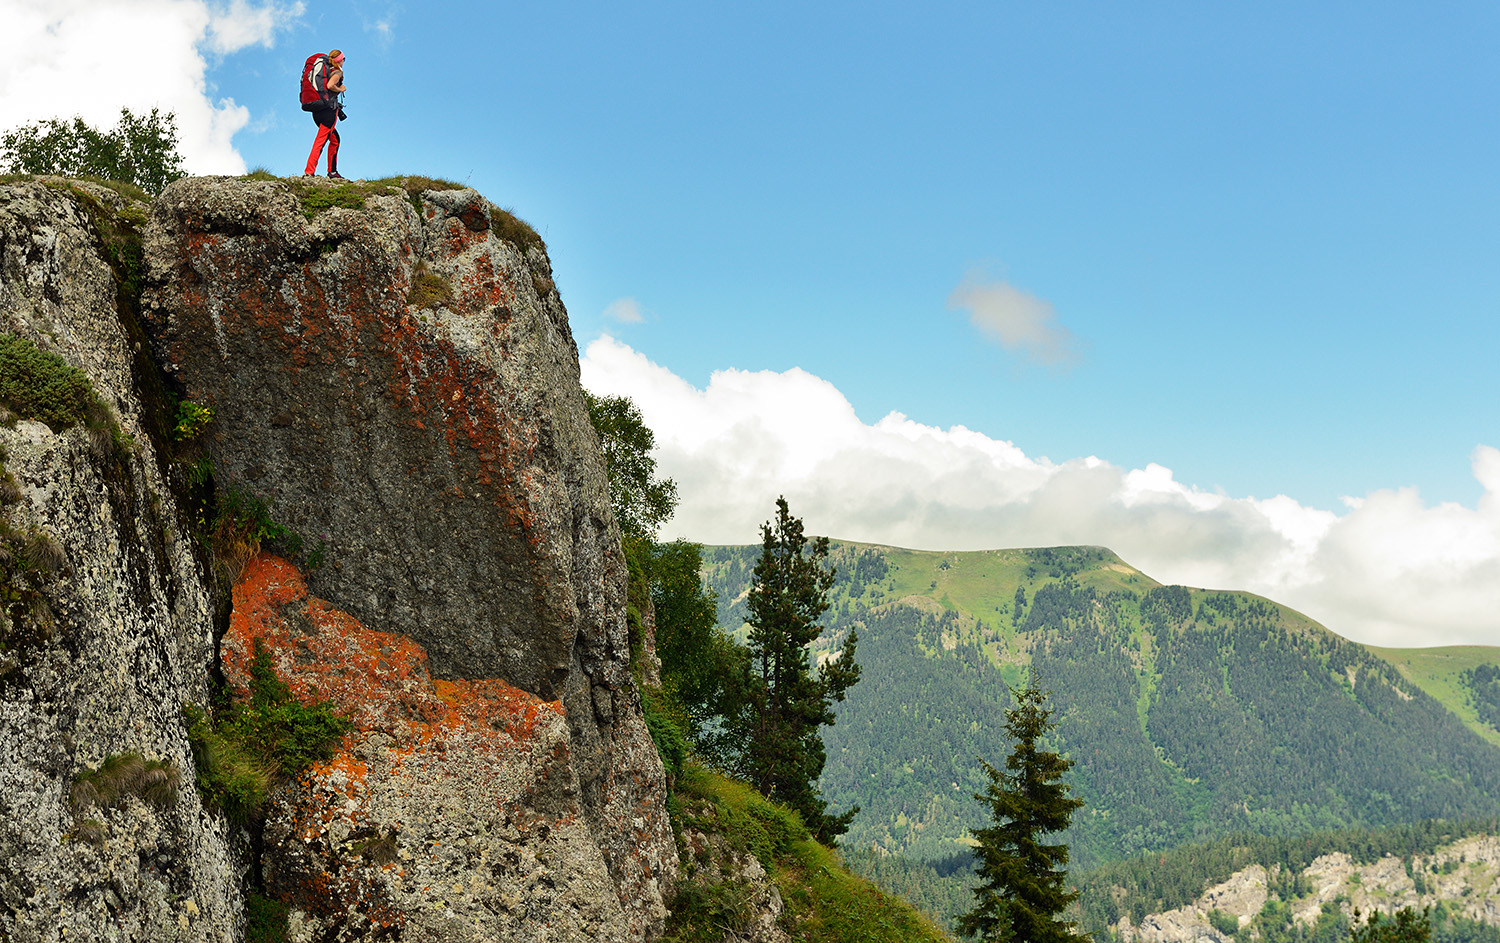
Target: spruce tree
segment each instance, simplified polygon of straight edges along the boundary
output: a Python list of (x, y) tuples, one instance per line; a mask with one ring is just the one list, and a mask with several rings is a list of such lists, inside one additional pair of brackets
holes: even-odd
[(1056, 753), (1043, 749), (1039, 742), (1055, 726), (1034, 668), (1026, 688), (1012, 691), (1017, 705), (1006, 712), (1006, 731), (1015, 744), (1003, 771), (980, 760), (990, 781), (984, 792), (974, 796), (988, 807), (993, 825), (971, 831), (978, 844), (974, 852), (979, 883), (975, 889), (976, 907), (958, 921), (961, 933), (997, 943), (1082, 943), (1090, 937), (1077, 931), (1075, 922), (1060, 919), (1063, 911), (1079, 894), (1065, 887), (1068, 846), (1063, 843), (1046, 844), (1045, 835), (1065, 830), (1082, 801), (1069, 796), (1070, 788), (1060, 780), (1073, 763)]
[(830, 546), (826, 536), (807, 541), (801, 520), (791, 516), (785, 498), (778, 498), (776, 520), (762, 526), (763, 547), (748, 596), (750, 669), (746, 682), (746, 711), (742, 718), (746, 742), (742, 763), (744, 774), (763, 795), (796, 809), (819, 840), (829, 844), (846, 830), (858, 807), (838, 817), (829, 816), (816, 784), (827, 760), (819, 729), (835, 722), (832, 707), (859, 678), (859, 668), (854, 659), (857, 637), (852, 630), (838, 655), (813, 671), (809, 647), (821, 632), (819, 620), (828, 607), (828, 594), (834, 579), (834, 571), (823, 564)]

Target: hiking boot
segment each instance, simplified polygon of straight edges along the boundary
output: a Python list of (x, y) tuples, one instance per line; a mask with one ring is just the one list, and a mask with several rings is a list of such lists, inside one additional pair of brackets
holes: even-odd
[(330, 171), (327, 175), (328, 179), (341, 180), (347, 179), (340, 174), (336, 171)]

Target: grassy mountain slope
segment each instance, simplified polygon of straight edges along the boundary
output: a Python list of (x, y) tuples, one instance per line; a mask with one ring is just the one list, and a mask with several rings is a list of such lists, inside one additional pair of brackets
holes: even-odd
[[(830, 757), (821, 784), (834, 809), (863, 807), (842, 844), (935, 861), (962, 850), (979, 810), (971, 795), (983, 786), (977, 757), (999, 762), (1009, 750), (1001, 729), (1008, 692), (1032, 664), (1040, 670), (1060, 719), (1059, 744), (1077, 763), (1069, 779), (1086, 803), (1069, 836), (1075, 868), (1237, 832), (1283, 835), (1330, 828), (1500, 814), (1500, 750), (1389, 663), (1293, 611), (1252, 594), (1164, 587), (1102, 548), (1083, 547), (956, 553), (922, 552), (846, 543), (836, 545), (833, 561), (839, 572), (821, 645), (831, 648), (857, 627), (863, 676), (824, 735)], [(738, 627), (757, 547), (719, 547), (705, 550), (705, 577), (720, 597), (722, 625)]]
[(1370, 651), (1394, 665), (1404, 677), (1413, 682), (1463, 720), (1472, 730), (1491, 743), (1500, 746), (1500, 728), (1480, 717), (1479, 710), (1480, 701), (1472, 677), (1465, 676), (1479, 666), (1500, 666), (1500, 646), (1458, 646), (1415, 649), (1395, 649), (1370, 646)]

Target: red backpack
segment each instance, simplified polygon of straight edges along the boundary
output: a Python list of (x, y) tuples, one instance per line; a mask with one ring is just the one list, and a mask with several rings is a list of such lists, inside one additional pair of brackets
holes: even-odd
[(303, 105), (327, 99), (327, 80), (329, 72), (328, 57), (326, 53), (318, 53), (307, 57), (301, 80), (300, 101)]

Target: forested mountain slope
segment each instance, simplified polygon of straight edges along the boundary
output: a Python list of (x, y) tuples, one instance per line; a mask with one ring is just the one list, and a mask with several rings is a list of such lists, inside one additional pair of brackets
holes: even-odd
[[(1075, 868), (1236, 832), (1287, 835), (1315, 829), (1500, 815), (1500, 750), (1389, 663), (1293, 611), (1252, 594), (1162, 586), (1101, 547), (950, 553), (922, 552), (844, 543), (832, 555), (839, 574), (822, 644), (836, 646), (856, 627), (863, 675), (825, 734), (829, 758), (821, 785), (835, 812), (857, 803), (863, 808), (842, 844), (933, 860), (964, 850), (967, 827), (978, 823), (979, 757), (999, 762), (1008, 751), (1001, 725), (1010, 685), (1035, 665), (1058, 710), (1060, 746), (1077, 762), (1069, 780), (1085, 803), (1069, 836)], [(719, 596), (721, 624), (734, 629), (743, 622), (743, 597), (758, 547), (707, 548), (704, 576)]]

